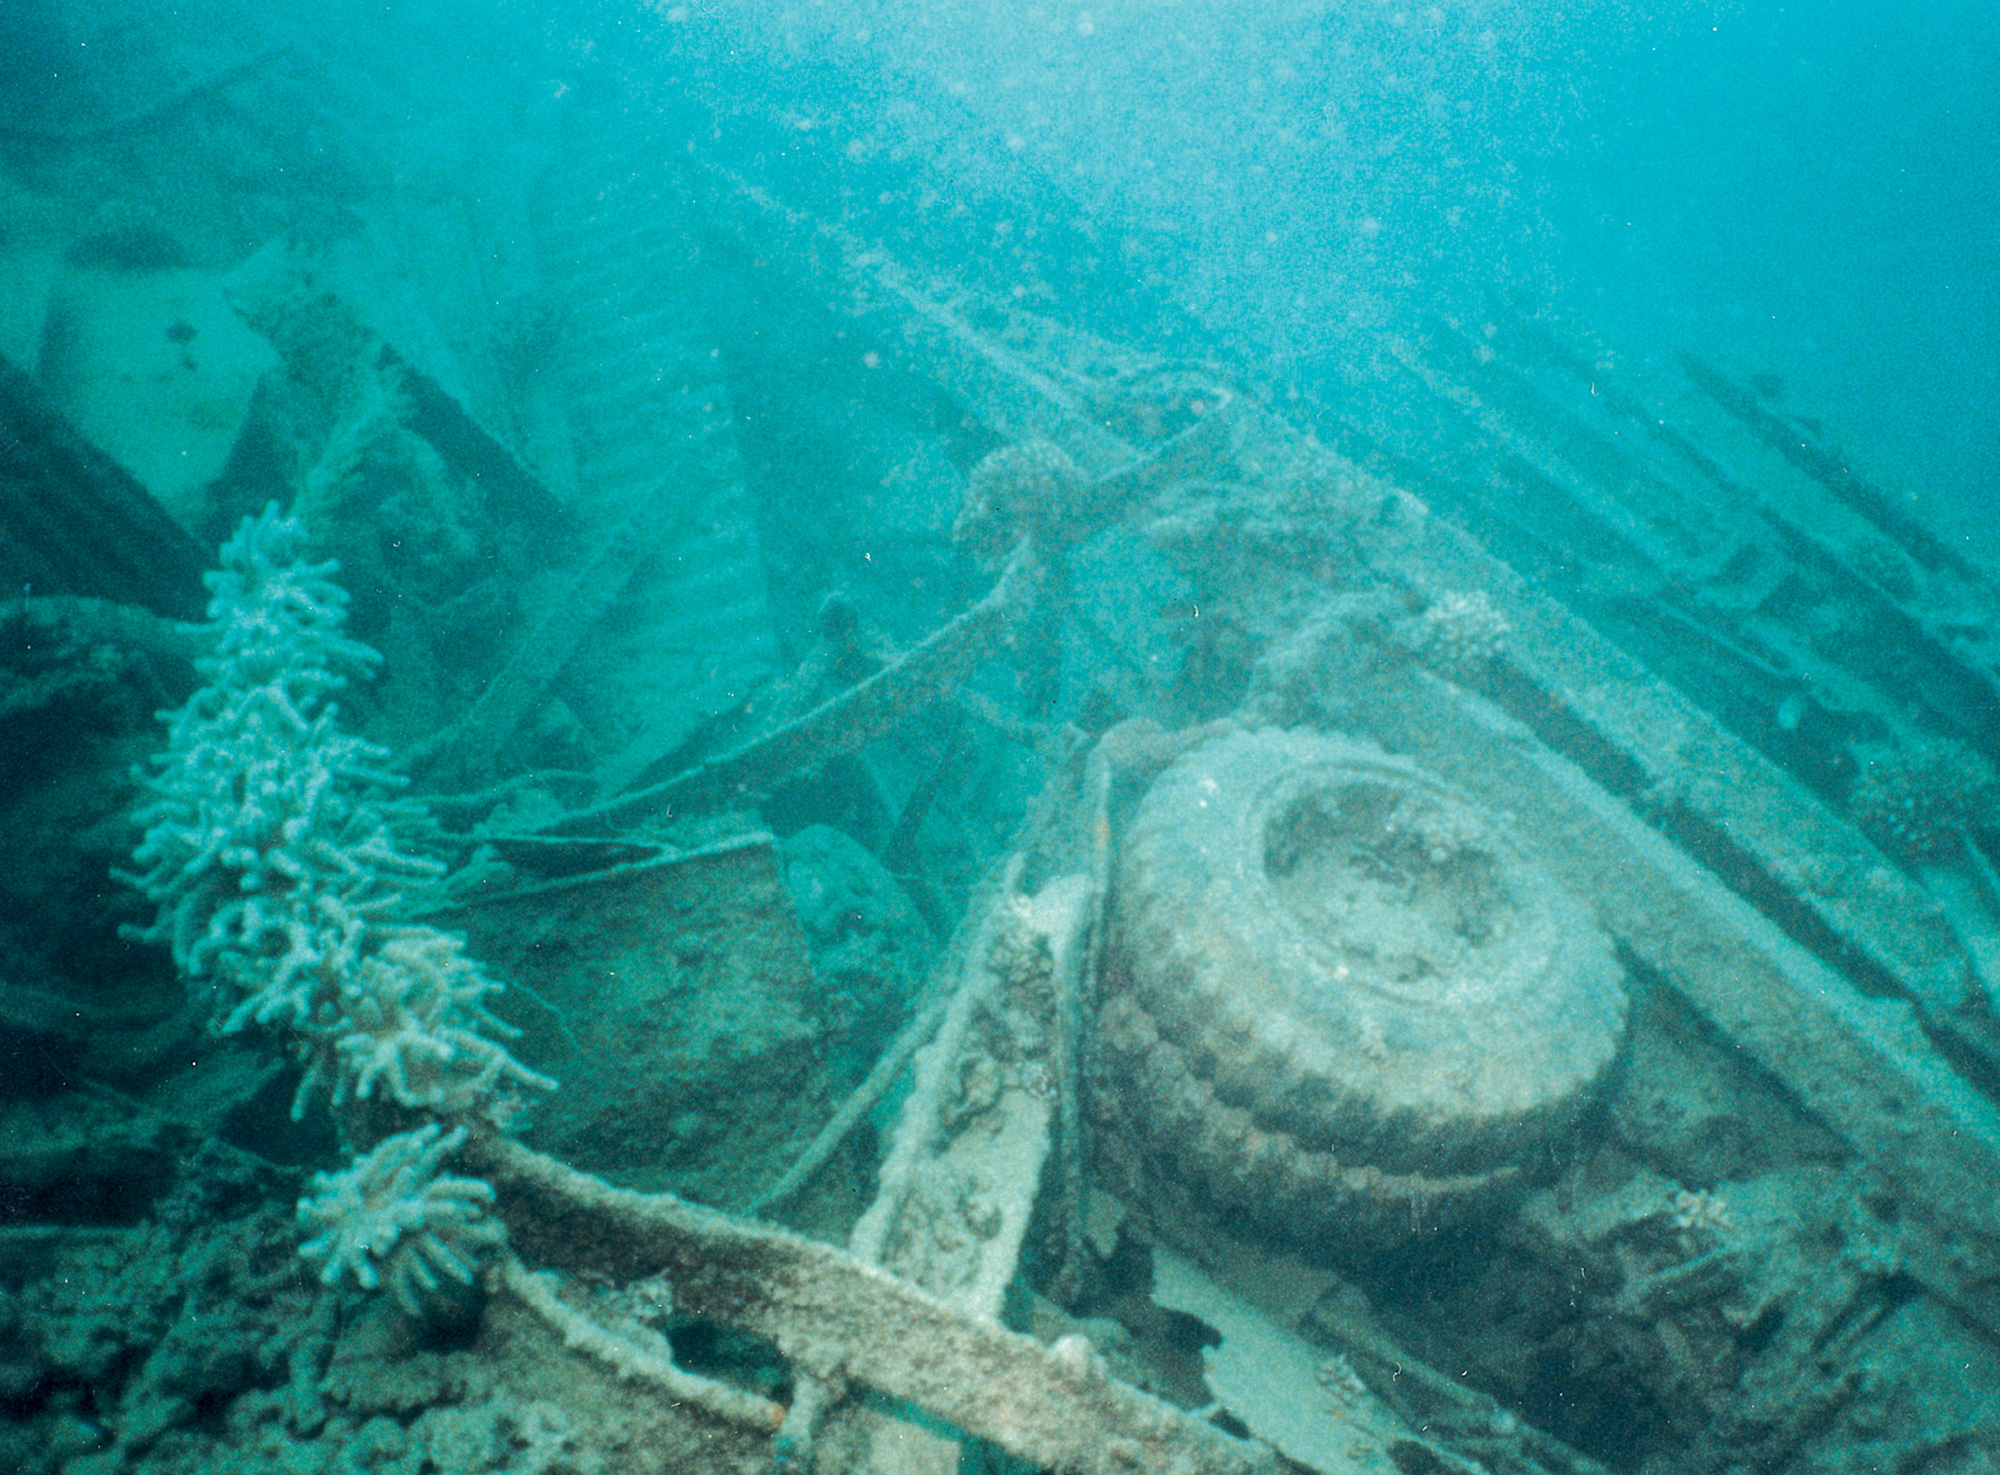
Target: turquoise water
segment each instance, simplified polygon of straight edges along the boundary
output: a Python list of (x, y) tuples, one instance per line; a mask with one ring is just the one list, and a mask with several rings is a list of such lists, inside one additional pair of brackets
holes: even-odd
[(1935, 0), (1891, 8), (1867, 4), (1249, 4), (689, 6), (686, 28), (737, 38), (751, 73), (775, 94), (795, 96), (801, 134), (829, 126), (893, 151), (901, 129), (921, 149), (956, 132), (1002, 191), (1010, 162), (1038, 185), (1014, 196), (1054, 227), (1079, 225), (1221, 341), (1295, 365), (1356, 351), (1356, 338), (1422, 304), (1471, 301), (1498, 280), (1575, 314), (1621, 354), (1653, 358), (1685, 345), (1782, 378), (1795, 407), (1830, 419), (1976, 532), (2000, 523), (2000, 360), (2000, 10)]
[[(894, 189), (912, 154), (955, 158), (958, 188), (987, 193), (1018, 231), (1084, 232), (1044, 257), (1100, 251), (1119, 266), (1092, 284), (1100, 296), (1152, 286), (1219, 339), (1284, 366), (1353, 351), (1351, 335), (1397, 318), (1413, 304), (1472, 299), (1498, 280), (1575, 311), (1619, 351), (1643, 357), (1682, 343), (1782, 377), (1798, 404), (1828, 416), (1971, 522), (1988, 522), (2000, 463), (2000, 297), (2000, 11), (1977, 3), (1791, 5), (1694, 0), (1655, 4), (1301, 4), (1293, 0), (1031, 4), (735, 4), (728, 0), (641, 0), (609, 5), (415, 4), (185, 9), (218, 17), (216, 60), (297, 37), (339, 91), (362, 75), (398, 88), (434, 131), (521, 135), (588, 97), (592, 75), (657, 86), (649, 102), (669, 112), (691, 97), (766, 127), (745, 161), (826, 189), (863, 159)], [(10, 5), (6, 86), (37, 108), (75, 79), (93, 6)], [(725, 158), (747, 142), (741, 127), (705, 141)]]
[[(0, 1471), (592, 1469), (645, 1399), (586, 1386), (546, 1329), (577, 1306), (761, 1399), (796, 1401), (795, 1327), (676, 1311), (645, 1255), (620, 1258), (602, 1205), (527, 1194), (495, 1147), (508, 1133), (625, 1187), (673, 1192), (846, 1245), (895, 1142), (955, 1142), (998, 1101), (1026, 1148), (1012, 1196), (969, 1177), (893, 1264), (934, 1290), (967, 1247), (1045, 1343), (1085, 1323), (1190, 1409), (1299, 1405), (1296, 1393), (1202, 1385), (1202, 1317), (1262, 1334), (1175, 1269), (1180, 1302), (1146, 1300), (1153, 1229), (1177, 1247), (1268, 1217), (1324, 1249), (1315, 1193), (1354, 1130), (1378, 1243), (1314, 1268), (1273, 1296), (1327, 1349), (1363, 1346), (1329, 1264), (1474, 1391), (1468, 1441), (1543, 1423), (1619, 1469), (1702, 1454), (1757, 1358), (1795, 1420), (1771, 1468), (1970, 1468), (2000, 1383), (1985, 1168), (2000, 1154), (2000, 760), (1991, 564), (2000, 557), (2000, 7), (1299, 0), (0, 0)], [(1275, 853), (1406, 984), (1488, 929), (1484, 824), (1585, 878), (1596, 1038), (1500, 1145), (1532, 1144), (1535, 1214), (1461, 1242), (1424, 1217), (1431, 1202), (1501, 1203), (1519, 1165), (1331, 1085), (1286, 1022), (1200, 1027), (1203, 988), (1233, 1000), (1234, 961), (1184, 986), (1108, 951), (1118, 1065), (1086, 1089), (1052, 960), (1102, 904), (1123, 824), (1211, 719), (1359, 734), (1478, 797), (1386, 810), (1398, 763), (1350, 811), (1301, 789)], [(1008, 873), (969, 980), (1008, 988), (931, 1121), (893, 1044)], [(1510, 1074), (1480, 1020), (1438, 1047), (1427, 1017), (1369, 1013), (1328, 1049), (1455, 1083)], [(1141, 864), (1180, 886), (1177, 838), (1211, 793), (1331, 759), (1246, 737), (1177, 781)], [(878, 1301), (836, 1319), (890, 1403)], [(1083, 1111), (1102, 1111), (1104, 1204), (1049, 1208), (1085, 1179)], [(1904, 1413), (1803, 1371), (1874, 1361)], [(1345, 1351), (1305, 1369), (1305, 1394), (1360, 1397)], [(1351, 821), (1387, 881), (1339, 892)], [(762, 1471), (773, 1404), (717, 1466)], [(1151, 914), (1166, 942), (1203, 910), (1169, 886)], [(980, 1431), (979, 1390), (922, 1408)]]
[(1086, 4), (689, 8), (749, 43), (779, 90), (825, 67), (857, 89), (838, 103), (850, 128), (869, 117), (961, 118), (1040, 170), (1073, 210), (1171, 277), (1177, 299), (1218, 332), (1312, 359), (1388, 304), (1468, 292), (1502, 275), (1556, 296), (1632, 355), (1678, 342), (1740, 356), (1890, 455), (1969, 519), (1991, 523), (2000, 456), (2000, 371), (1990, 347), (2000, 336), (2000, 12), (1983, 4), (1935, 0), (1892, 8), (1868, 4)]
[(1707, 342), (1781, 374), (1858, 438), (1880, 448), (1967, 523), (1989, 535), (2000, 522), (2000, 441), (1992, 408), (2000, 403), (2000, 271), (2000, 13), (1988, 6), (1928, 3), (1890, 8), (1863, 4), (1689, 7), (1663, 34), (1624, 33), (1588, 52), (1571, 146), (1553, 163), (1549, 209), (1561, 273), (1615, 340)]

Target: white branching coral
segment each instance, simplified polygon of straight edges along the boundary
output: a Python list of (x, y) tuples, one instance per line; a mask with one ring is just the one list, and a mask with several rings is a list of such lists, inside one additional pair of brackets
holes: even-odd
[(331, 1288), (349, 1279), (366, 1291), (386, 1286), (410, 1314), (420, 1317), (448, 1279), (466, 1287), (474, 1282), (480, 1261), (505, 1243), (504, 1228), (487, 1213), (494, 1191), (482, 1180), (445, 1174), (443, 1169), (468, 1135), (462, 1125), (445, 1134), (436, 1122), (390, 1137), (337, 1173), (316, 1173), (297, 1211), (302, 1257), (319, 1267), (320, 1281)]
[(343, 634), (348, 596), (332, 579), (335, 565), (303, 559), (304, 528), (272, 507), (244, 524), (222, 550), (221, 568), (207, 576), (212, 653), (197, 664), (206, 684), (169, 718), (169, 746), (143, 780), (153, 797), (136, 815), (145, 830), (132, 880), (161, 910), (144, 937), (167, 942), (184, 974), (212, 985), (214, 1026), (225, 1035), (257, 1027), (279, 1032), (306, 1067), (293, 1115), (322, 1090), (335, 1108), (383, 1097), (403, 1109), (504, 1124), (518, 1107), (520, 1089), (553, 1086), (495, 1042), (513, 1034), (483, 1002), (501, 987), (461, 953), (459, 940), (426, 926), (395, 923), (409, 887), (433, 881), (443, 868), (399, 839), (422, 819), (421, 812), (385, 797), (401, 780), (386, 769), (386, 751), (338, 728), (334, 696), (351, 676), (371, 672), (380, 656)]
[(481, 1257), (505, 1241), (488, 1184), (441, 1171), (475, 1125), (506, 1127), (526, 1090), (555, 1084), (514, 1059), (499, 1041), (515, 1034), (486, 1007), (500, 986), (464, 953), (460, 938), (405, 920), (407, 889), (432, 883), (444, 868), (407, 845), (426, 815), (386, 796), (399, 784), (382, 749), (339, 729), (334, 697), (350, 677), (379, 665), (377, 653), (344, 635), (347, 595), (331, 580), (335, 565), (303, 559), (304, 527), (271, 507), (243, 524), (208, 577), (210, 654), (197, 664), (205, 683), (168, 721), (170, 745), (141, 779), (152, 796), (136, 815), (145, 830), (130, 879), (160, 910), (143, 937), (168, 943), (183, 974), (212, 988), (212, 1027), (225, 1035), (256, 1029), (273, 1033), (306, 1067), (292, 1110), (296, 1119), (317, 1095), (333, 1107), (344, 1141), (363, 1142), (416, 1114), (440, 1119), (389, 1135), (339, 1173), (319, 1173), (298, 1209), (303, 1257), (319, 1265), (323, 1282), (387, 1288), (414, 1315), (449, 1281), (471, 1284)]
[(1855, 821), (1879, 843), (1897, 853), (1919, 861), (1949, 861), (1961, 853), (1967, 828), (1993, 823), (2000, 815), (2000, 780), (1987, 760), (1960, 742), (1935, 739), (1894, 749), (1875, 749), (1858, 754), (1863, 766), (1849, 796), (1849, 810)]
[(404, 851), (394, 837), (398, 809), (375, 796), (400, 782), (386, 771), (384, 750), (339, 730), (332, 698), (353, 674), (369, 673), (380, 660), (371, 648), (342, 636), (347, 596), (330, 578), (334, 565), (305, 563), (299, 556), (304, 531), (295, 519), (280, 518), (274, 505), (244, 524), (222, 550), (222, 568), (205, 576), (212, 595), (204, 630), (214, 650), (196, 664), (206, 683), (169, 720), (169, 746), (142, 780), (155, 798), (135, 816), (147, 831), (134, 856), (141, 870), (130, 879), (163, 909), (148, 937), (170, 942), (177, 962), (188, 975), (239, 983), (251, 960), (284, 954), (301, 921), (284, 902), (297, 890), (339, 895), (358, 916), (395, 905), (397, 885), (437, 875), (437, 864)]
[(504, 1127), (519, 1103), (518, 1087), (552, 1088), (554, 1082), (517, 1062), (493, 1037), (517, 1033), (489, 1012), (481, 1000), (502, 988), (463, 953), (460, 939), (422, 925), (371, 929), (377, 945), (340, 989), (338, 1016), (306, 1031), (312, 1042), (302, 1097), (321, 1084), (329, 1088), (334, 1106), (372, 1099), (379, 1084), (396, 1103), (453, 1118), (477, 1115)]
[(1412, 643), (1420, 659), (1448, 676), (1476, 675), (1503, 653), (1513, 625), (1483, 591), (1447, 591), (1435, 599), (1416, 622)]

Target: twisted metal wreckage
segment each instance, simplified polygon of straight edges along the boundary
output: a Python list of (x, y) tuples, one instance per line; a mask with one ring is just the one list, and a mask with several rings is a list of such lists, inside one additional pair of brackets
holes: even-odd
[[(1791, 1324), (1742, 1379), (1744, 1410), (1717, 1407), (1715, 1442), (1782, 1456), (1858, 1396), (1857, 1369), (1837, 1353), (1801, 1369), (1800, 1345), (1856, 1347), (1886, 1275), (1990, 1336), (2000, 1329), (1995, 1227), (1994, 1021), (1992, 831), (1972, 792), (1831, 804), (1825, 776), (1855, 715), (1918, 759), (1943, 740), (1996, 756), (1991, 574), (1951, 549), (1824, 446), (1698, 359), (1674, 400), (1605, 395), (1589, 366), (1529, 321), (1500, 312), (1502, 357), (1490, 359), (1447, 322), (1387, 351), (1388, 372), (1457, 421), (1414, 456), (1359, 406), (1351, 429), (1402, 486), (1363, 472), (1204, 373), (1119, 360), (1113, 350), (1007, 310), (996, 334), (868, 248), (726, 176), (708, 176), (708, 209), (760, 261), (783, 265), (1014, 446), (1054, 446), (974, 479), (959, 533), (1012, 549), (990, 593), (891, 666), (749, 744), (550, 826), (550, 835), (607, 835), (643, 814), (756, 800), (795, 774), (876, 738), (1031, 630), (1063, 552), (1116, 521), (1138, 521), (1196, 566), (1207, 619), (1255, 632), (1261, 650), (1231, 717), (1178, 735), (1138, 718), (1072, 745), (1016, 852), (967, 913), (914, 1023), (761, 1206), (794, 1193), (906, 1065), (917, 1071), (870, 1207), (845, 1252), (661, 1197), (621, 1192), (509, 1142), (478, 1145), (516, 1247), (534, 1262), (623, 1281), (663, 1273), (683, 1309), (772, 1339), (800, 1375), (791, 1409), (708, 1398), (515, 1277), (509, 1284), (585, 1349), (802, 1457), (817, 1423), (851, 1388), (889, 1395), (1042, 1467), (1083, 1470), (1594, 1468), (1593, 1463), (1405, 1352), (1363, 1309), (1321, 1314), (1314, 1345), (1172, 1256), (1215, 1228), (1183, 1195), (1150, 1212), (1143, 1175), (1120, 1184), (1184, 1305), (1253, 1349), (1247, 1374), (1214, 1357), (1211, 1384), (1235, 1434), (1125, 1385), (1078, 1332), (1044, 1344), (995, 1321), (1039, 1192), (1052, 1195), (1068, 1278), (1092, 1252), (1083, 1102), (1125, 1089), (1085, 1075), (1104, 996), (1114, 838), (1144, 782), (1219, 733), (1304, 722), (1366, 734), (1512, 822), (1616, 941), (1623, 961), (1838, 1141), (1853, 1201), (1881, 1205), (1893, 1251), (1873, 1272), (1797, 1266), (1725, 1312), (1740, 1325)], [(1616, 1292), (1631, 1317), (1726, 1303), (1756, 1280), (1713, 1231), (1729, 1219), (1720, 1198), (1683, 1190), (1659, 1204), (1617, 1201), (1582, 1238), (1602, 1246), (1664, 1217), (1682, 1252)], [(1106, 382), (1127, 402), (1182, 406), (1184, 423), (1143, 449), (1107, 431)], [(950, 1441), (919, 1457), (907, 1426), (873, 1444), (879, 1468), (955, 1468)], [(1358, 1191), (1394, 1200), (1409, 1187), (1378, 1174)], [(1099, 1107), (1101, 1135), (1120, 1141), (1119, 1108)], [(1554, 597), (1583, 547), (1592, 572)], [(1325, 592), (1327, 556), (1354, 564)], [(1126, 1131), (1124, 1171), (1147, 1172)]]
[[(1764, 395), (1689, 357), (1681, 380), (1613, 390), (1556, 334), (1498, 302), (1482, 332), (1434, 319), (1417, 340), (1384, 344), (1377, 388), (1339, 409), (1339, 454), (1209, 367), (1165, 364), (911, 277), (884, 253), (711, 167), (684, 176), (717, 239), (833, 312), (1004, 445), (974, 473), (957, 535), (999, 569), (988, 593), (916, 646), (813, 704), (855, 637), (841, 617), (759, 734), (650, 784), (668, 743), (627, 754), (611, 798), (491, 842), (560, 879), (439, 908), (439, 919), (478, 932), (596, 888), (752, 883), (773, 842), (756, 833), (677, 851), (634, 835), (644, 820), (743, 809), (944, 701), (1042, 748), (1050, 778), (1011, 852), (976, 892), (899, 1039), (748, 1215), (618, 1186), (494, 1133), (467, 1141), (459, 1165), (490, 1184), (507, 1234), (481, 1336), (575, 1392), (598, 1376), (655, 1468), (956, 1470), (967, 1435), (1037, 1467), (1085, 1472), (1595, 1470), (1596, 1462), (1414, 1353), (1274, 1216), (1352, 1250), (1513, 1208), (1533, 1254), (1573, 1266), (1638, 1399), (1677, 1406), (1703, 1459), (1782, 1462), (1866, 1400), (1869, 1335), (1903, 1306), (1932, 1305), (1973, 1344), (2000, 1342), (1999, 895), (1981, 762), (2000, 761), (2000, 641), (1994, 580)], [(1176, 817), (1146, 819), (1147, 793), (1223, 771), (1278, 732), (1346, 733), (1348, 746), (1299, 748), (1277, 767), (1333, 775), (1271, 811), (1298, 853), (1256, 852), (1272, 874), (1317, 861), (1327, 828), (1379, 801), (1382, 832), (1409, 830), (1456, 907), (1513, 906), (1493, 927), (1534, 938), (1526, 890), (1576, 897), (1586, 914), (1551, 913), (1584, 947), (1588, 1058), (1476, 1143), (1399, 1145), (1396, 1103), (1351, 1136), (1230, 1076), (1322, 1068), (1304, 1023), (1269, 1041), (1165, 997), (1197, 984), (1147, 974), (1174, 927), (1123, 894), (1143, 848), (1162, 871)], [(1198, 592), (1190, 659), (1213, 688), (1206, 721), (1172, 732), (1140, 709), (1095, 732), (1042, 730), (966, 687), (975, 670), (1005, 653), (1034, 677), (1075, 615), (1071, 552), (1113, 526), (1139, 527)], [(1822, 1204), (1746, 1250), (1719, 1194), (1638, 1170), (1526, 1193), (1582, 1110), (1619, 1107), (1670, 1054), (1731, 1080), (1729, 1098), (1834, 1176)], [(655, 497), (587, 560), (467, 711), (408, 761), (434, 789), (473, 790), (610, 608), (648, 548), (690, 532), (684, 514)], [(1000, 1321), (1026, 1243), (1051, 1245), (1042, 1284), (1061, 1301), (1128, 1241), (1151, 1248), (1154, 1297), (1223, 1334), (1204, 1361), (1211, 1403), (1181, 1408), (1106, 1360), (1105, 1327), (1046, 1312), (1038, 1338)], [(667, 1283), (676, 1312), (769, 1342), (791, 1371), (789, 1404), (676, 1365), (663, 1335), (603, 1314), (590, 1289)], [(805, 1188), (906, 1073), (913, 1076), (867, 1207), (844, 1249), (759, 1222)], [(1563, 1032), (1509, 1038), (1547, 978), (1546, 959), (1518, 994), (1481, 995), (1468, 1049), (1507, 1060), (1507, 1081), (1467, 1084), (1457, 1103), (1507, 1095)], [(1353, 1038), (1390, 1075), (1410, 1043), (1448, 1046), (1393, 1018)], [(49, 415), (11, 448), (86, 459)], [(464, 414), (410, 363), (420, 413)], [(1264, 1288), (1290, 1276), (1316, 1293), (1280, 1306)], [(1977, 1432), (1950, 1427), (1926, 1448), (1962, 1448)], [(1731, 1191), (1746, 1219), (1764, 1202), (1748, 1183)]]

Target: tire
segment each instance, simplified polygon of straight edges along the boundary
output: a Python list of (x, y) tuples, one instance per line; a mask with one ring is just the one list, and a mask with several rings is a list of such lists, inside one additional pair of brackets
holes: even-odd
[(1466, 1182), (1513, 1172), (1574, 1122), (1617, 1055), (1627, 1018), (1620, 965), (1595, 919), (1487, 815), (1415, 766), (1354, 742), (1300, 731), (1265, 730), (1224, 735), (1188, 753), (1155, 781), (1122, 839), (1114, 892), (1113, 989), (1122, 989), (1214, 1101), (1302, 1153), (1392, 1176)]

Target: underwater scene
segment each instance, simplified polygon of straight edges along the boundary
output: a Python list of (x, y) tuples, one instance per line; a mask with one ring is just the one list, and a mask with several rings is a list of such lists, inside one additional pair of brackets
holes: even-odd
[(1994, 1475), (2000, 1453), (2000, 9), (1963, 0), (1438, 0), (0, 0), (0, 1475)]

